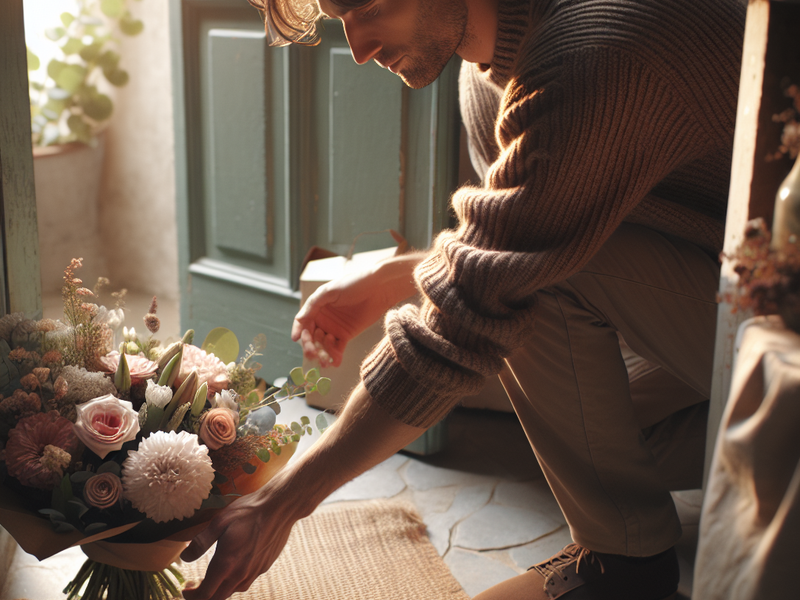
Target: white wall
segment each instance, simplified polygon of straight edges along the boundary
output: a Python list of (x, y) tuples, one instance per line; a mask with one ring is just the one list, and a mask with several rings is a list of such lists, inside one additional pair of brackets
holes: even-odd
[(115, 286), (124, 286), (130, 289), (156, 295), (163, 300), (178, 299), (177, 235), (175, 208), (174, 147), (168, 12), (168, 3), (163, 0), (143, 0), (133, 3), (132, 9), (146, 26), (139, 36), (123, 39), (121, 66), (130, 72), (130, 82), (116, 93), (115, 110), (107, 136), (105, 173), (100, 203), (100, 226), (109, 272), (113, 273)]

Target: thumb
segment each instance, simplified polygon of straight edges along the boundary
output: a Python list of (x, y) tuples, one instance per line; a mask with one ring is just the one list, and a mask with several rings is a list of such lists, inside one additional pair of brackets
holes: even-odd
[(206, 529), (195, 537), (186, 549), (180, 555), (181, 560), (188, 562), (192, 562), (196, 560), (206, 553), (211, 546), (217, 541), (219, 535), (213, 525), (209, 525)]

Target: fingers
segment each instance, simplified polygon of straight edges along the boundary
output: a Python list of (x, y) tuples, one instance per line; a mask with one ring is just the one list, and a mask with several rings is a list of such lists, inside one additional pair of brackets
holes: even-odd
[(220, 574), (225, 572), (217, 566), (218, 560), (216, 553), (210, 562), (205, 576), (198, 587), (192, 589), (186, 588), (182, 591), (184, 600), (224, 600), (228, 598), (234, 590), (227, 592), (220, 588), (224, 581), (224, 575)]
[(322, 330), (317, 328), (312, 332), (306, 328), (302, 330), (299, 337), (299, 341), (302, 347), (304, 357), (309, 360), (318, 360), (321, 366), (339, 365), (341, 361), (343, 345), (333, 334), (327, 334)]
[(206, 553), (211, 546), (215, 543), (219, 536), (216, 529), (213, 521), (207, 528), (197, 535), (187, 547), (183, 551), (180, 556), (183, 561), (192, 562), (196, 560)]

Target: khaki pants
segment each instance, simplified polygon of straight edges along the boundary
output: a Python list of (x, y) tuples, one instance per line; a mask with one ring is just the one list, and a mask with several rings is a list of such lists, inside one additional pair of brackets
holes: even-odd
[(534, 333), (524, 346), (507, 360), (501, 379), (569, 525), (574, 541), (597, 552), (642, 556), (654, 555), (674, 545), (680, 535), (680, 525), (669, 490), (701, 487), (707, 405), (710, 389), (717, 307), (718, 265), (714, 259), (692, 244), (640, 226), (623, 224), (584, 269), (561, 283), (541, 291)]

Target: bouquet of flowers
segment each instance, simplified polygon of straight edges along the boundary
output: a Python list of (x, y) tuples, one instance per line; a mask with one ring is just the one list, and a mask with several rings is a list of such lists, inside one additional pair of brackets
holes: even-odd
[[(82, 261), (75, 258), (65, 271), (63, 293), (65, 321), (27, 319), (19, 313), (0, 317), (0, 522), (26, 551), (42, 559), (79, 544), (89, 558), (65, 590), (69, 598), (159, 600), (180, 597), (181, 574), (172, 563), (189, 542), (222, 507), (263, 485), (292, 455), (301, 436), (312, 431), (308, 417), (287, 426), (276, 424), (278, 402), (315, 390), (325, 394), (331, 383), (316, 372), (295, 368), (282, 386), (268, 386), (255, 375), (261, 367), (254, 359), (265, 346), (265, 336), (258, 336), (240, 358), (237, 337), (223, 327), (212, 331), (201, 346), (192, 345), (192, 332), (166, 347), (153, 337), (160, 327), (155, 297), (144, 320), (148, 336), (123, 327), (123, 293), (113, 295), (117, 302), (112, 310), (98, 303), (99, 291), (109, 281), (101, 279), (92, 291), (75, 275)], [(111, 349), (121, 327), (123, 337), (116, 351)], [(321, 414), (315, 424), (320, 431), (328, 425)]]

